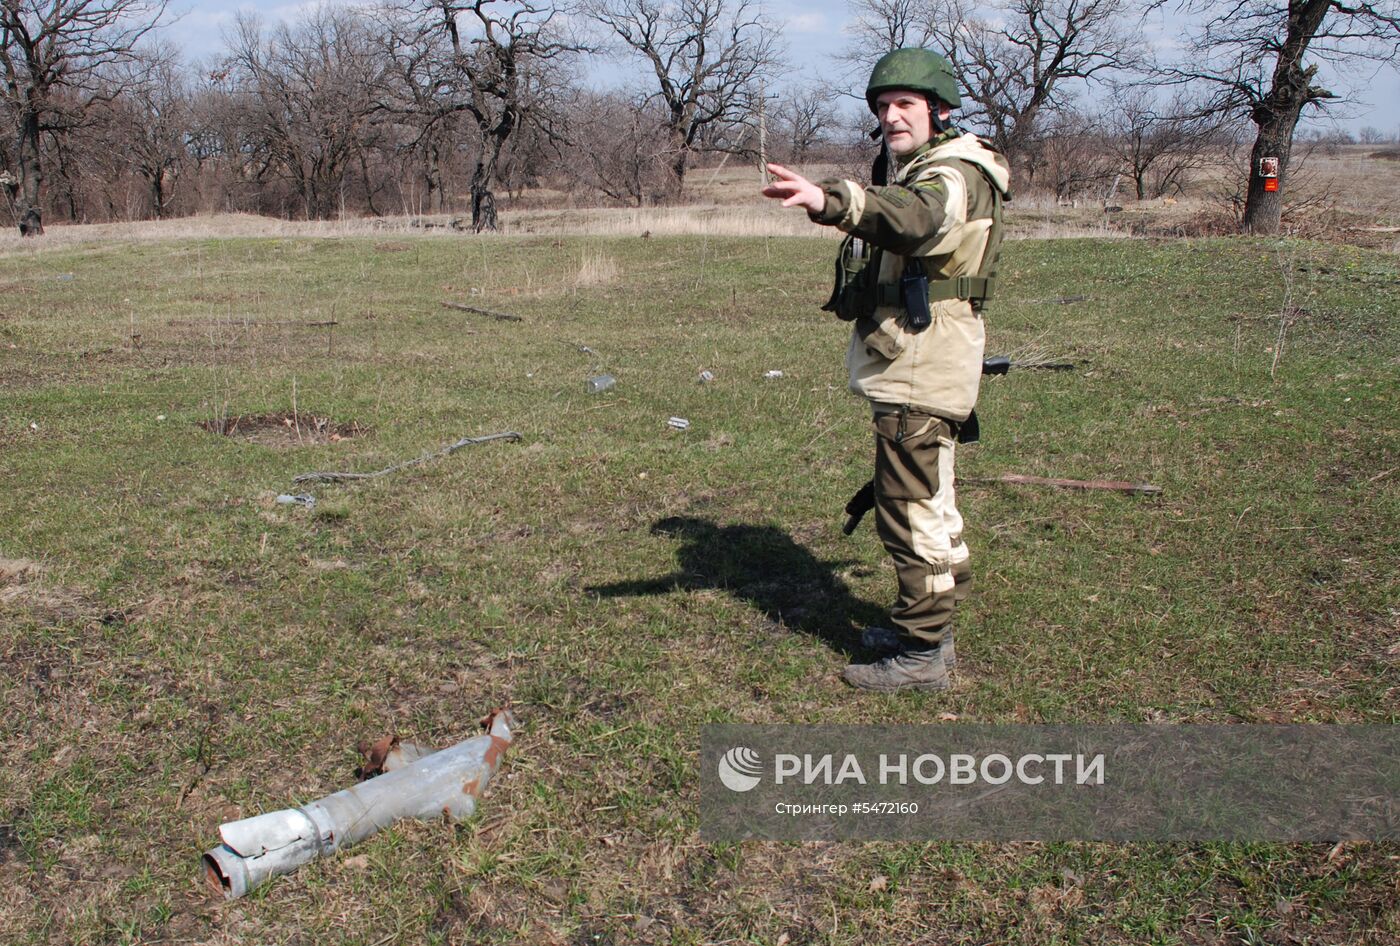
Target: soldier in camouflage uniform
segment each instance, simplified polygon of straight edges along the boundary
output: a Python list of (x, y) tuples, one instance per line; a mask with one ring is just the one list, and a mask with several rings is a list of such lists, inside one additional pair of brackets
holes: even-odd
[(951, 111), (961, 103), (948, 61), (928, 50), (908, 48), (892, 51), (876, 64), (867, 88), (867, 102), (880, 121), (888, 165), (876, 169), (877, 184), (867, 187), (846, 179), (812, 182), (777, 164), (767, 166), (773, 178), (763, 195), (806, 210), (813, 221), (845, 231), (837, 268), (837, 284), (827, 308), (854, 324), (846, 359), (852, 390), (872, 403), (876, 449), (874, 487), (877, 532), (896, 564), (900, 593), (890, 615), (895, 631), (867, 628), (866, 643), (878, 643), (883, 630), (893, 654), (872, 664), (849, 664), (842, 674), (853, 687), (881, 691), (947, 688), (954, 657), (950, 624), (957, 603), (970, 589), (971, 571), (954, 494), (954, 443), (974, 425), (984, 343), (981, 310), (991, 291), (1001, 235), (1001, 204), (1008, 194), (1010, 170), (1004, 157), (975, 136), (950, 126)]

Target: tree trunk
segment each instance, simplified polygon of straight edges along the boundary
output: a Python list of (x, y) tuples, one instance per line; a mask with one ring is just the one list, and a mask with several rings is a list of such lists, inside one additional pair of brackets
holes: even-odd
[(689, 148), (683, 141), (678, 147), (676, 155), (672, 162), (673, 194), (673, 199), (678, 202), (683, 198), (685, 179), (688, 167)]
[[(1253, 118), (1259, 130), (1251, 152), (1246, 202), (1241, 224), (1242, 232), (1261, 235), (1274, 235), (1279, 232), (1294, 133), (1303, 106), (1317, 95), (1318, 90), (1308, 88), (1313, 71), (1295, 68), (1287, 83), (1276, 82), (1268, 98), (1255, 108)], [(1278, 161), (1278, 189), (1272, 192), (1265, 190), (1265, 179), (1261, 173), (1261, 162), (1264, 157), (1276, 157)]]
[[(1284, 188), (1286, 181), (1294, 127), (1297, 119), (1295, 115), (1292, 121), (1271, 121), (1261, 125), (1251, 152), (1247, 196), (1241, 226), (1243, 233), (1261, 235), (1275, 235), (1280, 231)], [(1261, 160), (1265, 157), (1278, 157), (1278, 191), (1265, 191), (1265, 178), (1260, 174)]]
[[(1329, 0), (1303, 0), (1295, 5), (1291, 3), (1286, 37), (1279, 49), (1271, 86), (1267, 94), (1254, 105), (1251, 117), (1259, 130), (1252, 150), (1245, 209), (1241, 223), (1242, 232), (1264, 235), (1276, 235), (1279, 230), (1292, 141), (1302, 108), (1307, 104), (1333, 97), (1331, 92), (1311, 86), (1317, 72), (1317, 66), (1304, 67), (1303, 60), (1310, 42), (1317, 34), (1330, 8)], [(1263, 157), (1278, 157), (1278, 190), (1265, 191), (1265, 178), (1260, 174)]]
[(514, 127), (514, 120), (508, 116), (503, 116), (489, 132), (483, 135), (483, 145), (476, 164), (471, 182), (472, 228), (474, 232), (495, 231), (498, 225), (494, 196), (491, 187), (495, 180), (498, 163), (505, 144)]
[(383, 216), (375, 205), (374, 200), (376, 189), (368, 167), (365, 149), (359, 149), (359, 163), (365, 190), (368, 213), (377, 218)]
[(427, 191), (427, 212), (432, 213), (443, 213), (447, 210), (443, 185), (439, 150), (436, 145), (429, 145), (426, 152), (426, 162), (425, 175)]
[(152, 217), (158, 221), (164, 218), (163, 210), (166, 201), (164, 185), (164, 172), (162, 168), (157, 167), (148, 175), (149, 189), (149, 194), (152, 206)]
[(19, 192), (18, 196), (19, 230), (22, 237), (43, 235), (42, 215), (40, 206), (41, 188), (43, 180), (39, 149), (39, 117), (37, 113), (27, 112), (21, 116), (21, 132), (18, 145)]
[(483, 164), (478, 161), (471, 184), (472, 229), (477, 233), (486, 230), (495, 231), (498, 227), (494, 198), (489, 186), (489, 181), (483, 170)]

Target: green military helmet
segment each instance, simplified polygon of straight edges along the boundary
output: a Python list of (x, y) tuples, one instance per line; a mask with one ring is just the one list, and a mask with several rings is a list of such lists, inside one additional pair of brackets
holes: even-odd
[(901, 48), (888, 53), (877, 62), (872, 71), (866, 92), (867, 101), (872, 112), (877, 112), (876, 100), (880, 93), (897, 89), (917, 91), (942, 101), (953, 109), (961, 105), (955, 74), (949, 62), (938, 54), (924, 48)]

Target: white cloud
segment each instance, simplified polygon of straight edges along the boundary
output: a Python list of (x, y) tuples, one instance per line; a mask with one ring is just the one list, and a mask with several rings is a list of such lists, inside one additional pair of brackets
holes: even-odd
[(796, 14), (789, 16), (785, 20), (785, 26), (787, 31), (795, 33), (810, 34), (823, 34), (832, 30), (824, 13), (817, 12)]

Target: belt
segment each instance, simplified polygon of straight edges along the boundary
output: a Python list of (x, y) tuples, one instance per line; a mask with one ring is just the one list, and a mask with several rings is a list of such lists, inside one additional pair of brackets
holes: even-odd
[[(964, 275), (946, 279), (930, 280), (928, 285), (930, 302), (955, 299), (978, 300), (987, 298), (990, 294), (991, 282), (988, 278)], [(903, 306), (903, 298), (899, 284), (881, 283), (876, 288), (877, 304), (883, 306)]]

